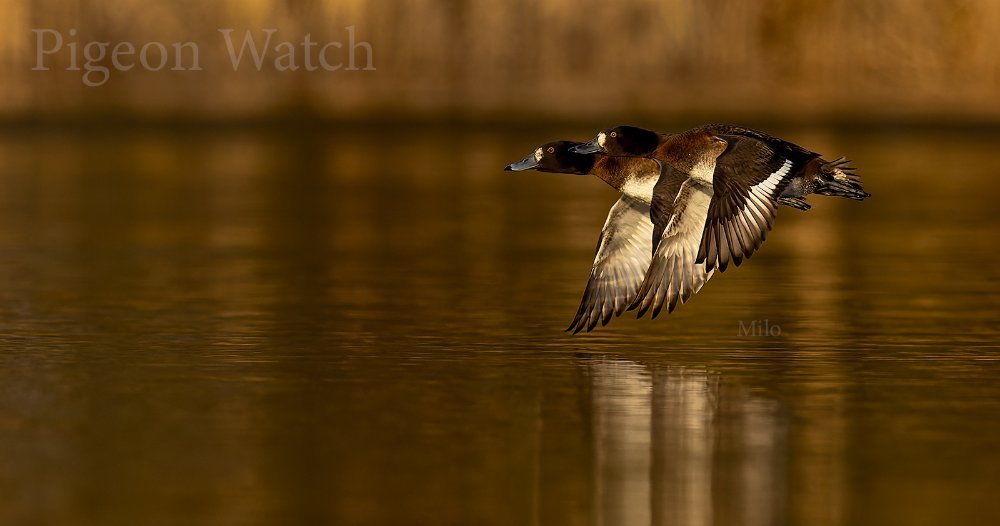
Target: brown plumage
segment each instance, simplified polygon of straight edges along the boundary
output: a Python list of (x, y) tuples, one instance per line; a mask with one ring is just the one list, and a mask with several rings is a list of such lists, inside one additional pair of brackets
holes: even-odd
[[(646, 157), (658, 160), (663, 166), (665, 177), (655, 186), (651, 202), (651, 218), (654, 224), (652, 264), (630, 309), (638, 309), (640, 317), (652, 307), (654, 317), (664, 305), (671, 311), (690, 297), (692, 287), (704, 285), (691, 278), (692, 273), (705, 275), (707, 280), (716, 269), (724, 271), (731, 265), (738, 266), (758, 250), (773, 225), (778, 203), (805, 210), (809, 208), (803, 197), (810, 193), (842, 196), (860, 200), (868, 197), (843, 160), (827, 162), (818, 154), (794, 144), (754, 130), (726, 125), (708, 125), (677, 134), (664, 135), (632, 126), (621, 126), (602, 131), (590, 143), (574, 148), (577, 152)], [(691, 200), (706, 201), (707, 207), (692, 206)]]
[(568, 331), (590, 330), (627, 310), (637, 309), (640, 317), (650, 310), (654, 318), (663, 308), (670, 312), (698, 292), (717, 270), (724, 271), (731, 265), (738, 266), (759, 249), (773, 225), (779, 203), (808, 211), (804, 197), (810, 194), (835, 195), (863, 201), (868, 195), (844, 160), (826, 161), (817, 153), (757, 131), (726, 125), (710, 125), (667, 136), (627, 125), (604, 130), (587, 144), (563, 141), (544, 144), (522, 160), (507, 166), (508, 171), (533, 170), (596, 176), (623, 194), (611, 209), (599, 238), (594, 261), (580, 305)]

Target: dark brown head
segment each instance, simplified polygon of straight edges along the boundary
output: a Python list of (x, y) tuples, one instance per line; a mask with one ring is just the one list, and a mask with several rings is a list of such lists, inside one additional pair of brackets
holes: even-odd
[(505, 171), (535, 170), (544, 172), (563, 173), (586, 175), (590, 173), (595, 163), (597, 154), (582, 154), (571, 151), (573, 147), (582, 144), (574, 141), (556, 141), (541, 145), (532, 153), (520, 161), (507, 165)]
[(660, 143), (660, 135), (652, 131), (632, 126), (623, 125), (607, 129), (600, 132), (589, 142), (575, 147), (571, 150), (581, 154), (602, 153), (619, 156), (650, 156)]

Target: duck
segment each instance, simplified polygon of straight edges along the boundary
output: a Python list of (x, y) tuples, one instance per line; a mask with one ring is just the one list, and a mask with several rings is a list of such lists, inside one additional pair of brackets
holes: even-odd
[(603, 130), (587, 143), (563, 140), (542, 144), (523, 159), (505, 166), (505, 171), (535, 171), (596, 176), (622, 194), (613, 205), (602, 229), (588, 282), (576, 314), (567, 331), (590, 331), (629, 310), (638, 310), (637, 318), (652, 309), (652, 319), (665, 307), (669, 313), (695, 295), (715, 273), (748, 259), (760, 246), (773, 224), (778, 204), (804, 211), (810, 208), (804, 197), (811, 194), (838, 196), (861, 201), (870, 196), (844, 157), (828, 162), (815, 152), (755, 130), (729, 125), (708, 125), (671, 136), (632, 126), (619, 126)]
[(627, 310), (636, 310), (639, 318), (651, 309), (653, 319), (665, 306), (668, 314), (701, 288), (700, 278), (716, 270), (724, 273), (730, 265), (738, 266), (758, 250), (773, 226), (779, 203), (808, 211), (805, 196), (813, 193), (862, 200), (870, 197), (845, 159), (827, 161), (819, 154), (792, 143), (755, 130), (717, 123), (674, 134), (662, 134), (634, 126), (618, 126), (600, 131), (591, 141), (570, 148), (571, 153), (650, 158), (660, 162), (661, 174), (653, 188), (650, 203), (650, 218), (654, 226), (652, 236), (652, 259), (634, 300)]
[(661, 177), (660, 161), (636, 156), (613, 156), (595, 152), (583, 154), (570, 151), (583, 143), (563, 140), (542, 144), (522, 160), (506, 165), (505, 171), (533, 170), (543, 172), (596, 176), (622, 194), (612, 206), (599, 236), (593, 263), (579, 307), (567, 330), (575, 334), (583, 330), (592, 331), (599, 322), (605, 326), (613, 316), (620, 316), (634, 300), (652, 259), (653, 251), (653, 225), (650, 214), (653, 187)]

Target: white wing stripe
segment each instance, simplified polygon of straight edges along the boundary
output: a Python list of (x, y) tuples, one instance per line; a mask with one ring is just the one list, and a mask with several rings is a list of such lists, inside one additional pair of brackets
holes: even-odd
[(793, 164), (791, 161), (786, 159), (780, 168), (770, 175), (763, 181), (752, 187), (751, 190), (755, 190), (759, 187), (764, 187), (768, 188), (770, 192), (773, 192), (782, 179), (788, 174)]
[(751, 187), (744, 205), (741, 209), (738, 215), (745, 216), (749, 214), (753, 214), (755, 209), (761, 219), (759, 212), (769, 209), (768, 203), (773, 199), (779, 184), (784, 177), (789, 174), (793, 165), (791, 161), (786, 159), (780, 168), (771, 174), (763, 181)]

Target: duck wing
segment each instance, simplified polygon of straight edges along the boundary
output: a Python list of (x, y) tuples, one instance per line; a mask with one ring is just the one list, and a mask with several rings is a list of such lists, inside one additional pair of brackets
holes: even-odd
[[(638, 317), (642, 317), (649, 309), (653, 309), (652, 317), (656, 317), (666, 304), (668, 312), (672, 312), (678, 303), (683, 303), (700, 290), (711, 277), (714, 271), (706, 269), (705, 264), (697, 261), (700, 243), (713, 194), (712, 186), (690, 178), (666, 165), (661, 165), (661, 176), (654, 189), (651, 210), (654, 227), (654, 252), (652, 260), (633, 303), (629, 306), (629, 310), (638, 309)], [(676, 181), (682, 181), (678, 189)]]
[(751, 140), (766, 144), (770, 149), (794, 160), (804, 161), (821, 156), (817, 153), (798, 145), (757, 130), (730, 125), (720, 124), (713, 124), (702, 127), (705, 132), (730, 141), (735, 137)]
[(727, 149), (717, 158), (713, 178), (713, 196), (708, 211), (697, 259), (699, 263), (704, 262), (707, 269), (725, 271), (731, 261), (736, 267), (755, 252), (765, 240), (767, 232), (772, 228), (779, 197), (791, 180), (803, 171), (808, 163), (819, 155), (787, 142), (750, 130), (726, 127), (727, 130), (742, 133), (719, 133), (715, 135), (727, 142)]
[(593, 266), (579, 307), (575, 317), (567, 329), (577, 333), (583, 330), (591, 331), (599, 321), (605, 326), (613, 315), (618, 316), (630, 305), (650, 264), (653, 224), (650, 220), (649, 204), (624, 195), (611, 208), (599, 238)]

